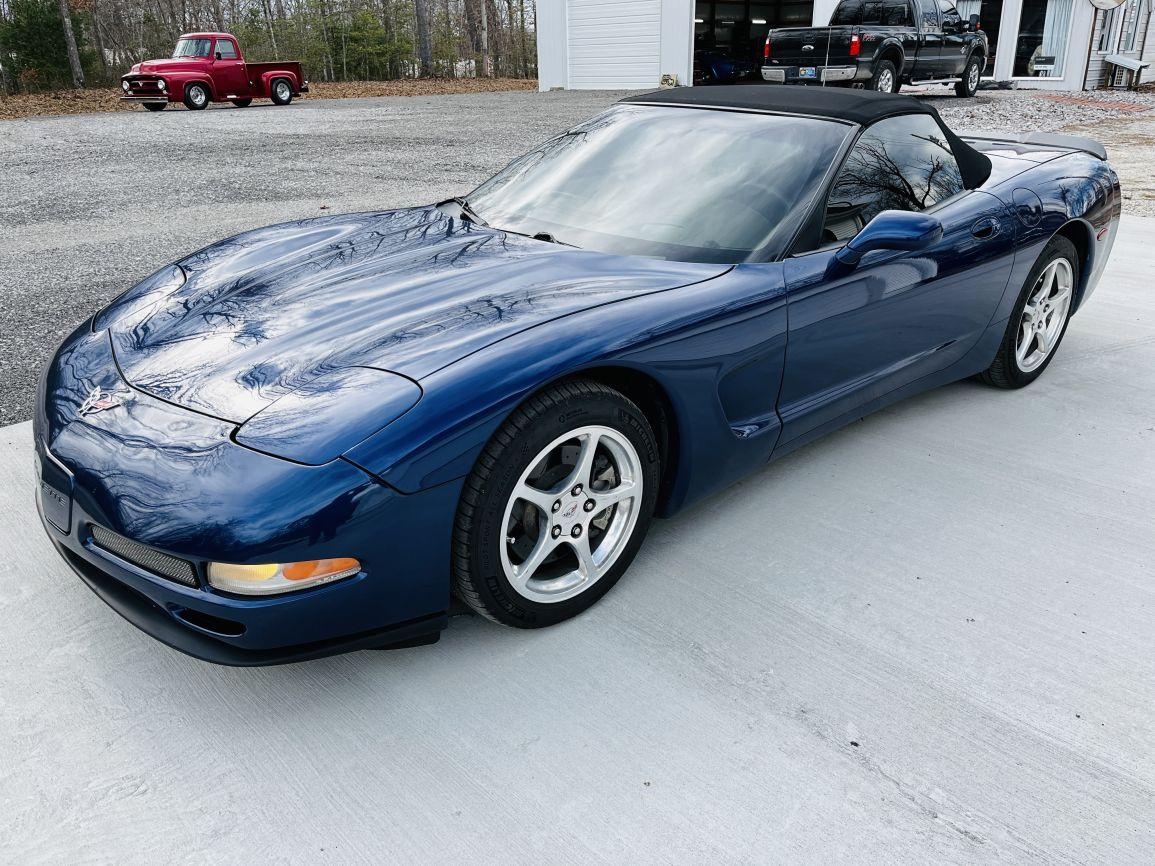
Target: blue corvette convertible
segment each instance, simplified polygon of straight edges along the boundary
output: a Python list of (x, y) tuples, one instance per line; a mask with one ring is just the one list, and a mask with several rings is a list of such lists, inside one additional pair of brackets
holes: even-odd
[(201, 250), (145, 279), (76, 330), (58, 350), (43, 374), (35, 424), (39, 507), (47, 533), (70, 566), (110, 606), (152, 636), (195, 657), (226, 664), (271, 664), (353, 649), (431, 643), (446, 624), (452, 596), (496, 622), (521, 627), (549, 626), (585, 610), (613, 586), (637, 554), (653, 515), (669, 516), (798, 446), (906, 396), (971, 375), (1003, 389), (1025, 386), (1042, 374), (1103, 271), (1118, 225), (1121, 190), (1100, 144), (1061, 136), (960, 140), (927, 105), (909, 97), (858, 91), (765, 86), (674, 89), (631, 98), (523, 155), (465, 198), (397, 211), (324, 217), (250, 231)]

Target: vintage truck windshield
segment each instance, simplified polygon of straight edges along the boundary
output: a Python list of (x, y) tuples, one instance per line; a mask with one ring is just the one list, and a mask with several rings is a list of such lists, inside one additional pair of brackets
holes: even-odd
[(172, 55), (173, 59), (179, 58), (194, 57), (198, 58), (209, 57), (211, 45), (211, 39), (199, 38), (193, 39), (183, 39), (179, 40)]
[(474, 212), (493, 227), (529, 235), (544, 233), (560, 242), (605, 252), (699, 262), (732, 263), (778, 255), (791, 239), (811, 199), (853, 127), (834, 121), (792, 116), (674, 107), (620, 105), (521, 156), (467, 197)]

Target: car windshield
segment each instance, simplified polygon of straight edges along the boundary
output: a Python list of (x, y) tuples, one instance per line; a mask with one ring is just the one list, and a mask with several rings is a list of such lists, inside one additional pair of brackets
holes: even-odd
[(793, 235), (817, 189), (852, 127), (838, 122), (801, 117), (688, 108), (620, 105), (527, 153), (480, 186), (467, 199), (473, 212), (493, 227), (529, 235), (544, 233), (557, 241), (604, 252), (700, 262), (731, 263), (779, 255)]
[(179, 40), (173, 53), (171, 58), (194, 57), (207, 57), (210, 55), (211, 39), (203, 38), (187, 38)]

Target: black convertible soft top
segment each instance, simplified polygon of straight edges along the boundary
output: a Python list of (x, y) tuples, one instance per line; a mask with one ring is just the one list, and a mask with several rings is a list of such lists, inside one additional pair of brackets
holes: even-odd
[(982, 186), (991, 173), (990, 158), (957, 137), (943, 122), (935, 109), (928, 104), (910, 96), (836, 87), (826, 87), (754, 84), (701, 87), (678, 87), (627, 97), (621, 102), (679, 105), (694, 107), (773, 112), (835, 119), (866, 126), (889, 117), (912, 114), (929, 114), (941, 128), (959, 164), (964, 184), (968, 189)]

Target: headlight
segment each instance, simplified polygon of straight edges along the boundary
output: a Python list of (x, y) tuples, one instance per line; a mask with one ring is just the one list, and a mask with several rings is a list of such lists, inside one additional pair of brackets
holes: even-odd
[(160, 79), (157, 84), (159, 90), (163, 91), (166, 90), (166, 82), (162, 79)]
[(208, 581), (213, 587), (223, 591), (248, 595), (268, 595), (295, 591), (328, 583), (350, 577), (360, 572), (361, 568), (358, 560), (351, 558), (334, 558), (291, 563), (276, 563), (252, 565), (243, 565), (212, 562), (208, 567)]
[(126, 80), (122, 80), (122, 89), (127, 92), (130, 88), (130, 83)]

